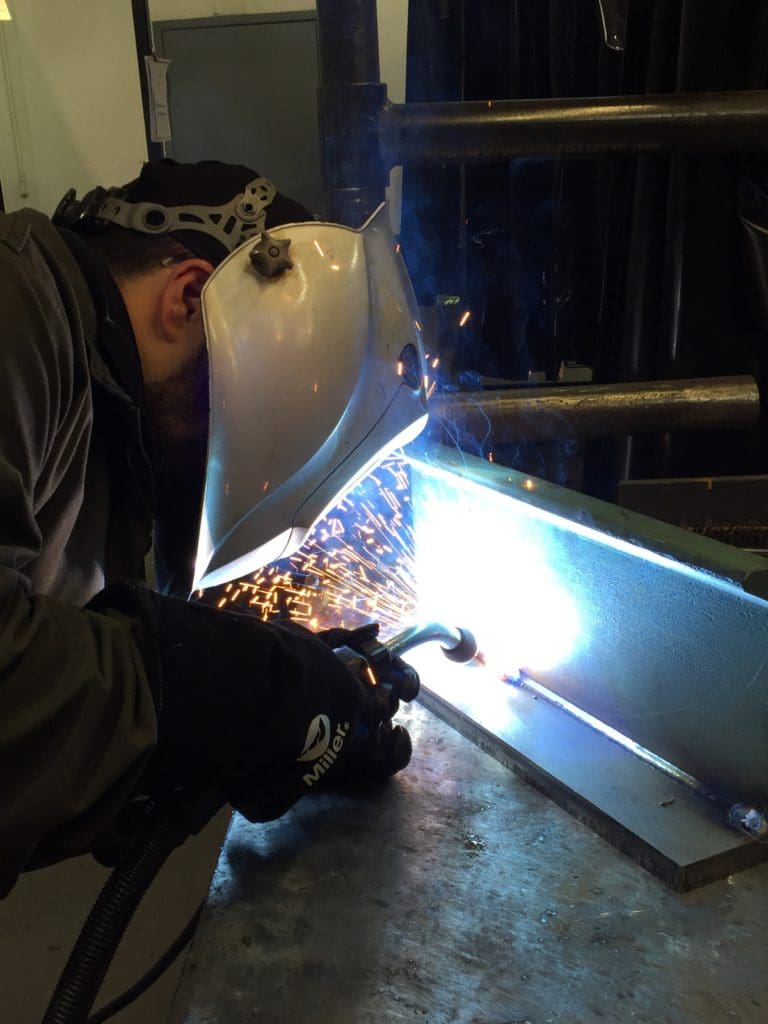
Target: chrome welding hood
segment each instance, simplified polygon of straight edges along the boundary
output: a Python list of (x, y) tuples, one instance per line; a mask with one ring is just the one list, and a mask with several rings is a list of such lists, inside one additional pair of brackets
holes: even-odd
[(425, 366), (414, 295), (390, 230), (384, 206), (359, 230), (318, 222), (284, 225), (240, 246), (213, 272), (202, 293), (210, 382), (210, 427), (205, 486), (193, 587), (204, 588), (239, 578), (298, 549), (317, 520), (388, 452), (414, 438), (426, 423)]

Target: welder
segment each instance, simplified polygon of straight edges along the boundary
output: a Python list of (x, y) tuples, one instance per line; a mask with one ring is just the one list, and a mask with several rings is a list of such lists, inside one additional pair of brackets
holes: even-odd
[[(287, 223), (312, 221), (310, 214), (250, 168), (211, 162), (185, 165), (166, 160), (145, 164), (138, 179), (116, 190), (97, 189), (80, 199), (68, 192), (52, 220), (30, 209), (0, 216), (0, 844), (0, 893), (7, 894), (20, 872), (90, 851), (114, 864), (143, 805), (212, 785), (251, 820), (269, 820), (284, 813), (317, 779), (314, 762), (322, 757), (323, 782), (367, 771), (373, 735), (377, 776), (397, 771), (407, 764), (410, 746), (390, 719), (396, 700), (383, 715), (371, 689), (332, 650), (369, 641), (375, 632), (317, 634), (188, 601), (207, 454), (210, 386), (201, 291), (219, 264), (245, 241)], [(144, 583), (146, 556), (154, 543), (156, 587)], [(256, 435), (253, 447), (270, 441)]]

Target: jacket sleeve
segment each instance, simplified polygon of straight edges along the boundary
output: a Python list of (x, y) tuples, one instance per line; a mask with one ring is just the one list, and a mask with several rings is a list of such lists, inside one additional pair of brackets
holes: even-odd
[(33, 242), (24, 223), (9, 231), (7, 217), (0, 241), (0, 896), (9, 891), (23, 867), (55, 861), (87, 850), (131, 790), (156, 742), (156, 711), (142, 649), (142, 636), (138, 621), (128, 616), (99, 614), (36, 593), (31, 570), (42, 548), (41, 522), (49, 526), (59, 491), (70, 487), (67, 508), (75, 517), (82, 492), (92, 416), (86, 352), (74, 294), (55, 261)]

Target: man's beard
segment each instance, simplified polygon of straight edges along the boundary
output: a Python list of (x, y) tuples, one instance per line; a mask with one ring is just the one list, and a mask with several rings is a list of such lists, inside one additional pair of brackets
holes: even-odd
[(147, 410), (152, 427), (156, 464), (155, 555), (159, 582), (166, 592), (186, 596), (192, 585), (197, 537), (204, 487), (209, 421), (208, 372), (207, 354), (204, 350), (164, 384), (145, 387)]
[(159, 384), (148, 385), (145, 389), (147, 410), (152, 427), (155, 448), (160, 461), (160, 470), (178, 470), (188, 466), (198, 468), (206, 455), (209, 425), (208, 365), (207, 352), (203, 345), (202, 351), (172, 377)]

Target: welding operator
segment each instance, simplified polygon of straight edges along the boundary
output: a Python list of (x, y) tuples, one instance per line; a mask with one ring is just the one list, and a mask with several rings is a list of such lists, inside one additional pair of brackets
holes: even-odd
[[(308, 789), (303, 777), (320, 731), (330, 729), (338, 755), (327, 776), (365, 770), (365, 742), (350, 752), (352, 734), (365, 735), (372, 701), (368, 688), (334, 655), (329, 639), (169, 596), (189, 592), (208, 429), (208, 375), (200, 290), (215, 268), (237, 244), (241, 232), (312, 218), (256, 172), (233, 164), (156, 162), (145, 164), (139, 178), (118, 191), (95, 190), (82, 200), (68, 192), (52, 221), (32, 210), (0, 215), (0, 502), (0, 616), (0, 895), (7, 894), (20, 872), (86, 852), (113, 851), (126, 838), (131, 809), (146, 799), (212, 784), (252, 821), (281, 815)], [(153, 531), (160, 593), (140, 583)], [(384, 768), (396, 772), (408, 761), (407, 744), (393, 741)]]

